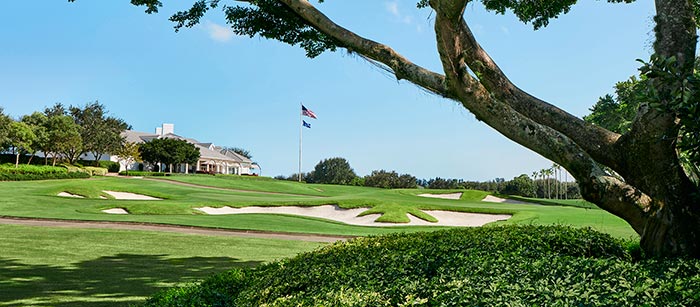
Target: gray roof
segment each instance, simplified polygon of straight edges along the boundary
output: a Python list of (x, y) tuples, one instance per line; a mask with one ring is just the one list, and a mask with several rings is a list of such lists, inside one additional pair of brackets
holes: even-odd
[(151, 140), (158, 137), (158, 135), (151, 133), (140, 132), (131, 130), (124, 130), (121, 135), (124, 136), (127, 142), (136, 143), (143, 143)]
[(242, 163), (246, 163), (248, 164), (252, 163), (252, 161), (246, 157), (239, 154), (233, 151), (225, 149), (223, 149), (220, 153), (232, 159)]

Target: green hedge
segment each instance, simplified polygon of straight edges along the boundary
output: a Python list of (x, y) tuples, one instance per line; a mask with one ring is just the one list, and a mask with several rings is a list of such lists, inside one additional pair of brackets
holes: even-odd
[(63, 174), (67, 173), (67, 168), (60, 166), (51, 166), (29, 165), (24, 165), (20, 164), (16, 168), (14, 164), (0, 164), (0, 173), (5, 174), (32, 174), (36, 175), (59, 174)]
[[(89, 178), (93, 172), (79, 167), (68, 165), (55, 166), (33, 165), (19, 165), (16, 169), (14, 164), (2, 164), (0, 167), (0, 181), (17, 181), (34, 180), (57, 179)], [(107, 169), (98, 168), (97, 173)]]
[(102, 160), (103, 161), (99, 161), (99, 163), (100, 167), (108, 169), (109, 172), (114, 173), (118, 173), (120, 169), (120, 166), (118, 162)]
[(95, 176), (103, 176), (107, 174), (108, 173), (108, 169), (107, 168), (97, 167), (91, 167), (87, 166), (82, 168), (84, 169), (90, 173), (90, 175)]
[(575, 229), (558, 226), (507, 226), (450, 230), (426, 233), (402, 234), (357, 239), (344, 243), (337, 243), (297, 257), (246, 269), (237, 269), (211, 277), (199, 284), (160, 292), (146, 302), (145, 306), (421, 306), (700, 306), (700, 260), (633, 260), (621, 241), (589, 229)]
[(171, 175), (169, 173), (159, 172), (136, 171), (126, 171), (122, 171), (118, 173), (120, 174), (119, 175), (127, 176), (125, 175), (132, 176), (167, 176)]
[(32, 174), (30, 173), (26, 174), (22, 174), (4, 173), (0, 172), (0, 181), (19, 181), (36, 180), (59, 179), (70, 179), (89, 178), (90, 176), (89, 174), (85, 173), (74, 172), (70, 173), (60, 173), (38, 174)]

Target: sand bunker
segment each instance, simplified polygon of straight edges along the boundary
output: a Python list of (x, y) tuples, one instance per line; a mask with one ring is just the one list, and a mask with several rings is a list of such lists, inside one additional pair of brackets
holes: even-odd
[(306, 207), (290, 206), (268, 207), (256, 207), (232, 208), (227, 206), (220, 208), (204, 207), (195, 209), (205, 213), (213, 215), (253, 213), (278, 214), (284, 214), (297, 215), (327, 219), (336, 221), (352, 225), (369, 226), (395, 226), (418, 225), (445, 226), (481, 226), (488, 223), (501, 220), (505, 220), (511, 217), (510, 215), (503, 215), (481, 214), (433, 210), (425, 210), (424, 212), (438, 219), (437, 223), (428, 222), (415, 217), (409, 214), (410, 223), (388, 223), (374, 222), (381, 215), (377, 214), (372, 214), (360, 217), (359, 214), (367, 210), (367, 208), (345, 209), (339, 207), (335, 205), (325, 205), (321, 206)]
[(416, 196), (432, 198), (449, 199), (457, 200), (461, 198), (462, 194), (463, 193), (459, 192), (458, 193), (438, 194), (420, 194)]
[(73, 194), (66, 192), (61, 192), (57, 194), (57, 196), (66, 197), (80, 198), (84, 198), (84, 196), (75, 194)]
[(103, 191), (118, 200), (162, 200), (162, 199), (144, 195), (132, 193), (125, 192), (107, 191)]
[(103, 210), (101, 211), (107, 213), (112, 214), (129, 214), (129, 212), (122, 208), (114, 208), (110, 209)]
[(509, 204), (535, 204), (533, 203), (525, 202), (516, 200), (506, 199), (497, 197), (495, 196), (489, 195), (482, 199), (483, 202), (504, 203)]

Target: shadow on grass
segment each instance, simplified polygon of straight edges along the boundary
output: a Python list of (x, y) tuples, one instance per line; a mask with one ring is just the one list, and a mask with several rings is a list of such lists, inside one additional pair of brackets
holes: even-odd
[(119, 254), (62, 266), (33, 265), (21, 263), (14, 259), (0, 258), (0, 306), (16, 306), (20, 305), (70, 307), (85, 306), (126, 306), (139, 302), (158, 291), (177, 284), (195, 282), (215, 273), (222, 272), (234, 267), (256, 266), (261, 262), (254, 261), (243, 261), (228, 257), (208, 257), (170, 258), (165, 255), (147, 255)]

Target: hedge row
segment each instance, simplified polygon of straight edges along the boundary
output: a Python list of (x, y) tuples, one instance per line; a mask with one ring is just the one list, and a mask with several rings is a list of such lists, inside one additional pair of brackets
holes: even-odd
[(171, 175), (169, 173), (159, 172), (138, 171), (122, 171), (118, 173), (120, 174), (118, 175), (127, 176), (167, 176)]
[(107, 174), (107, 168), (89, 167), (83, 168), (69, 165), (53, 166), (31, 165), (18, 165), (16, 168), (14, 164), (0, 164), (0, 181), (20, 181), (31, 180), (54, 179), (88, 178), (91, 176), (99, 176)]
[(69, 179), (88, 178), (91, 176), (87, 173), (74, 172), (68, 173), (61, 173), (39, 174), (22, 174), (4, 173), (0, 172), (0, 181), (19, 181), (36, 180), (59, 179)]
[(427, 233), (401, 234), (370, 238), (355, 239), (345, 243), (337, 243), (310, 253), (253, 268), (237, 269), (212, 277), (198, 285), (168, 290), (157, 294), (146, 302), (145, 306), (421, 306), (700, 306), (700, 260), (633, 260), (621, 241), (588, 229), (575, 229), (558, 226), (508, 226), (450, 230)]
[(49, 166), (27, 165), (18, 165), (16, 168), (14, 164), (0, 164), (0, 173), (7, 174), (32, 174), (36, 175), (51, 174), (63, 174), (67, 173), (67, 168), (60, 166)]

